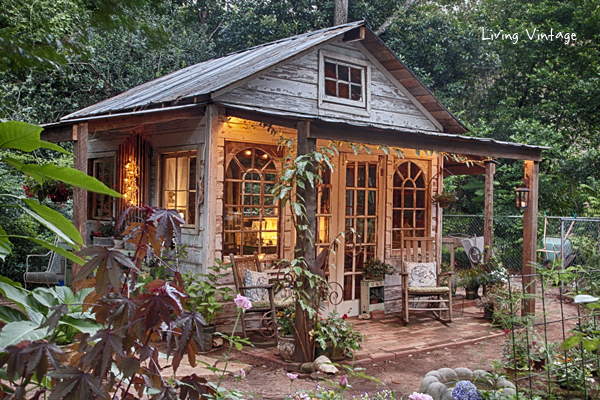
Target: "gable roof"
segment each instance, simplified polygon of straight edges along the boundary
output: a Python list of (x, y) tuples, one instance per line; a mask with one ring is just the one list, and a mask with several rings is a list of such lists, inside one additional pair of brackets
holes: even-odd
[(405, 87), (406, 94), (432, 114), (440, 123), (446, 133), (463, 133), (469, 131), (453, 114), (448, 111), (423, 84), (374, 33), (365, 21), (358, 21), (295, 36), (232, 53), (217, 59), (212, 59), (171, 73), (133, 88), (123, 93), (63, 117), (61, 121), (95, 116), (157, 108), (167, 109), (174, 106), (193, 103), (202, 103), (210, 100), (212, 94), (226, 90), (282, 62), (299, 56), (310, 50), (338, 39), (353, 30), (364, 29), (365, 36), (357, 46), (366, 48), (379, 64)]

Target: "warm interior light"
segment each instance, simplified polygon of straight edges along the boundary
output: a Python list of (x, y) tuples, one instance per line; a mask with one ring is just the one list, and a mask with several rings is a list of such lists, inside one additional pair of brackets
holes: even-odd
[(517, 209), (527, 209), (529, 205), (529, 198), (530, 190), (524, 186), (519, 186), (519, 187), (515, 189), (515, 205)]
[(123, 197), (127, 200), (126, 203), (128, 205), (132, 204), (136, 204), (138, 199), (138, 189), (137, 180), (139, 172), (137, 165), (132, 159), (125, 166), (125, 176), (124, 180), (127, 184), (126, 190)]
[(264, 153), (262, 157), (266, 159), (268, 158), (268, 156), (265, 152), (265, 155)]
[(245, 151), (245, 155), (246, 155), (250, 156), (251, 154), (251, 150), (247, 150)]

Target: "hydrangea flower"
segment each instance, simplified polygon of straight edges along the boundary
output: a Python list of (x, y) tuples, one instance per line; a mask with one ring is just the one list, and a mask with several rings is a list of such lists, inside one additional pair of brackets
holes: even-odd
[(464, 380), (459, 382), (458, 382), (452, 392), (452, 398), (455, 400), (483, 400), (478, 390), (473, 383), (469, 381)]

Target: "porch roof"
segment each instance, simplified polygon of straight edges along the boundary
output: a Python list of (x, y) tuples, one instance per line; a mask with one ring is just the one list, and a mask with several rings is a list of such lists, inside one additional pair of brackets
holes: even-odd
[[(459, 154), (478, 161), (494, 158), (541, 161), (543, 150), (550, 149), (548, 147), (501, 141), (490, 138), (469, 137), (464, 135), (398, 128), (390, 125), (342, 121), (332, 118), (321, 116), (315, 116), (277, 110), (222, 103), (227, 109), (227, 115), (286, 127), (295, 128), (298, 120), (312, 120), (309, 137), (320, 139), (388, 146), (431, 151), (440, 151)], [(481, 174), (478, 168), (473, 168), (471, 172), (464, 164), (449, 160), (444, 164), (455, 171), (450, 170), (451, 174), (460, 175)], [(342, 124), (344, 129), (339, 129)]]

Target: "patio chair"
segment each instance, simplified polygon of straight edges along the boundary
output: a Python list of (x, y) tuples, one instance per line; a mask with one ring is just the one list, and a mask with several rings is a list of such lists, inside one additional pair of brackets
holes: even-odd
[[(26, 270), (23, 276), (24, 283), (24, 287), (27, 288), (27, 283), (41, 284), (45, 284), (49, 287), (51, 285), (57, 285), (61, 282), (66, 283), (66, 277), (67, 265), (66, 258), (50, 250), (47, 254), (32, 254), (26, 256)], [(38, 257), (49, 257), (48, 263), (42, 271), (32, 271), (33, 268), (30, 264), (30, 258), (35, 258)], [(53, 245), (61, 245), (56, 238)]]
[(236, 291), (250, 299), (252, 303), (252, 308), (241, 315), (241, 322), (243, 337), (247, 337), (247, 332), (252, 331), (258, 331), (265, 337), (271, 337), (276, 336), (277, 329), (276, 316), (276, 310), (286, 307), (294, 303), (291, 297), (275, 298), (275, 284), (269, 283), (269, 278), (267, 273), (263, 269), (260, 261), (255, 251), (253, 256), (235, 256), (230, 253)]
[[(434, 238), (403, 238), (401, 252), (402, 264), (403, 307), (404, 323), (408, 325), (410, 312), (432, 312), (435, 319), (444, 322), (452, 322), (451, 278), (453, 272), (441, 273), (435, 255)], [(443, 285), (440, 279), (446, 275), (448, 283)]]

